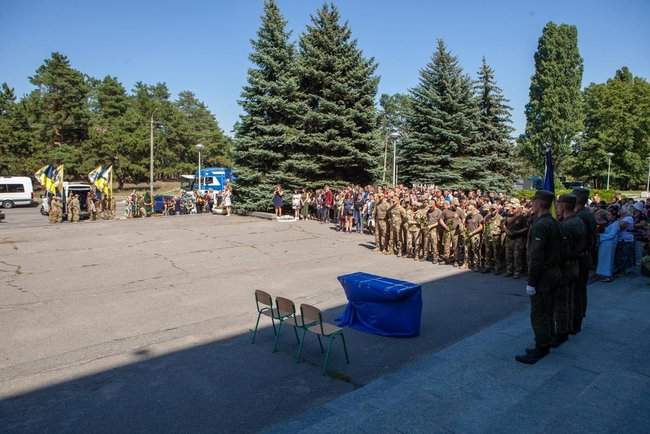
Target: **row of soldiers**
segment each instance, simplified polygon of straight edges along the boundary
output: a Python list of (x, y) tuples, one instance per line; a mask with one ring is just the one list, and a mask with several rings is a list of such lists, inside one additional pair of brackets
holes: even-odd
[(498, 203), (481, 203), (463, 198), (455, 198), (449, 201), (442, 198), (438, 200), (432, 199), (420, 203), (411, 202), (409, 198), (402, 199), (396, 192), (391, 191), (385, 192), (381, 191), (375, 195), (376, 201), (372, 215), (375, 225), (375, 250), (387, 254), (393, 254), (397, 256), (407, 256), (419, 261), (430, 260), (435, 263), (454, 265), (475, 271), (501, 273), (518, 278), (526, 271), (525, 250), (525, 242), (530, 222), (527, 211), (518, 199), (511, 199), (504, 204)]
[[(67, 213), (67, 220), (74, 223), (79, 222), (81, 210), (80, 200), (78, 194), (72, 194), (66, 199), (65, 206)], [(50, 223), (60, 223), (63, 218), (63, 214), (64, 204), (60, 197), (56, 196), (51, 196), (48, 212), (48, 218)]]

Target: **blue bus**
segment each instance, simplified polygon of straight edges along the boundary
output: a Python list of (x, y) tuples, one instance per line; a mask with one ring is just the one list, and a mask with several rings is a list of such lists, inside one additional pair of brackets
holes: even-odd
[(220, 192), (229, 183), (234, 181), (235, 177), (232, 169), (228, 168), (203, 168), (194, 175), (182, 175), (181, 180), (181, 189), (187, 191), (199, 190), (199, 175), (200, 177), (200, 189), (203, 191), (211, 191)]

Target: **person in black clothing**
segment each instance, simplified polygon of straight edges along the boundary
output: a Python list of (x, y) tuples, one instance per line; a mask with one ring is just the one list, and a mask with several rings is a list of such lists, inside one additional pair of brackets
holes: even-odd
[(589, 278), (589, 271), (593, 265), (593, 253), (596, 247), (598, 233), (596, 221), (591, 211), (585, 207), (589, 194), (589, 190), (582, 188), (574, 190), (576, 201), (575, 214), (583, 221), (586, 231), (586, 243), (583, 254), (580, 256), (579, 265), (579, 274), (575, 289), (575, 299), (576, 301), (573, 314), (573, 325), (571, 334), (578, 334), (581, 330), (583, 319), (586, 315), (587, 305), (587, 285)]
[(535, 194), (531, 209), (536, 217), (529, 232), (527, 246), (528, 258), (528, 282), (525, 290), (530, 297), (531, 305), (531, 322), (535, 337), (535, 348), (527, 349), (525, 354), (516, 356), (517, 361), (527, 364), (534, 364), (549, 353), (552, 341), (553, 330), (554, 296), (556, 290), (561, 281), (560, 254), (562, 250), (562, 237), (559, 223), (549, 212), (554, 199), (554, 193), (540, 189)]

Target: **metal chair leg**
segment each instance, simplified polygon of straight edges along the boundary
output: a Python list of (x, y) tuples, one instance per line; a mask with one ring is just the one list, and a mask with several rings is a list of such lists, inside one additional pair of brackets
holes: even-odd
[(304, 344), (306, 334), (306, 330), (304, 328), (302, 338), (300, 341), (300, 343), (298, 351), (296, 363), (300, 363), (302, 358), (302, 352)]
[(317, 336), (319, 344), (321, 354), (325, 353), (324, 352), (324, 349), (322, 343), (320, 335), (317, 334), (316, 336)]
[(293, 329), (296, 340), (298, 344), (300, 344), (300, 340), (298, 336), (297, 328), (294, 326), (293, 325)]
[(343, 333), (340, 334), (342, 340), (343, 346), (344, 351), (346, 359), (346, 363), (349, 364), (350, 362), (347, 349), (346, 342), (345, 338)]
[(274, 336), (277, 334), (275, 323), (275, 321), (272, 313), (271, 318), (272, 324)]
[(258, 328), (261, 315), (261, 312), (258, 312), (258, 314), (255, 326), (253, 333), (252, 339), (251, 343), (254, 344)]
[(334, 340), (335, 336), (333, 335), (328, 337), (328, 344), (327, 353), (326, 353), (322, 368), (322, 375), (326, 375), (328, 361), (331, 350), (332, 344)]
[(277, 334), (275, 337), (274, 343), (273, 352), (277, 352), (278, 348), (279, 341), (281, 329), (283, 323), (281, 320), (280, 323), (278, 327)]

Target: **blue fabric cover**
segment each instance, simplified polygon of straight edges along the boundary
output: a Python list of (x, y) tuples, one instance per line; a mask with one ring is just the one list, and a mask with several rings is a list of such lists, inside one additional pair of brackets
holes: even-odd
[(411, 282), (403, 281), (361, 272), (339, 276), (338, 279), (344, 289), (349, 302), (343, 314), (335, 321), (339, 327), (349, 327), (361, 331), (383, 336), (400, 337), (406, 337), (419, 336), (420, 330), (422, 305), (421, 286)]

